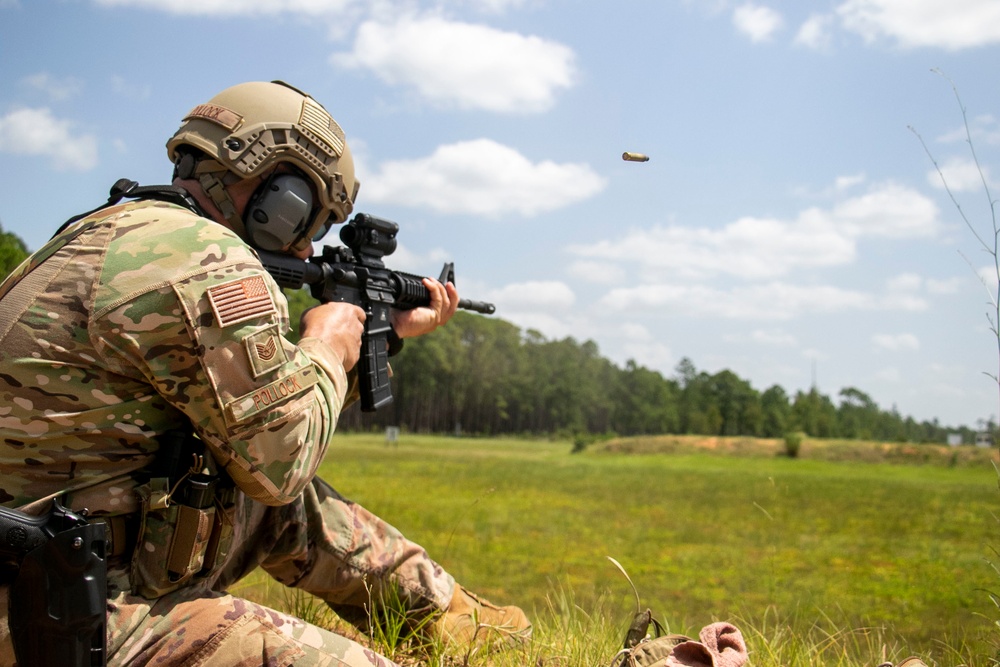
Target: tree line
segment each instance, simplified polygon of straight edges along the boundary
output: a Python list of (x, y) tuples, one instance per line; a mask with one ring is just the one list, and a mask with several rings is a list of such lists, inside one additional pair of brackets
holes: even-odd
[[(602, 356), (594, 341), (550, 340), (533, 330), (523, 331), (506, 320), (459, 312), (449, 325), (425, 336), (407, 340), (402, 351), (392, 359), (394, 402), (376, 413), (362, 413), (356, 404), (343, 413), (339, 429), (366, 430), (395, 426), (411, 431), (494, 435), (551, 434), (582, 439), (612, 435), (675, 434), (776, 437), (799, 431), (810, 436), (944, 443), (950, 433), (959, 433), (966, 444), (974, 440), (976, 431), (966, 426), (952, 427), (902, 416), (896, 409), (883, 410), (864, 391), (850, 386), (839, 391), (837, 402), (813, 388), (790, 395), (777, 384), (761, 392), (728, 369), (713, 374), (698, 370), (690, 358), (681, 359), (672, 378), (629, 361), (621, 368)], [(0, 275), (6, 276), (29, 254), (24, 242), (0, 227)], [(292, 322), (297, 322), (301, 312), (315, 302), (306, 290), (287, 293)], [(984, 429), (993, 432), (996, 425), (988, 424)]]
[(949, 434), (960, 433), (964, 443), (974, 442), (975, 431), (967, 427), (946, 427), (936, 420), (920, 422), (893, 409), (884, 410), (866, 393), (855, 387), (842, 388), (835, 401), (815, 388), (790, 394), (777, 384), (761, 391), (728, 369), (713, 373), (698, 370), (691, 359), (681, 359), (672, 378), (629, 361), (622, 368), (601, 356), (594, 341), (550, 340), (533, 330), (523, 331), (507, 321), (461, 312), (446, 326), (426, 336), (407, 340), (402, 351), (392, 359), (394, 402), (377, 413), (363, 413), (354, 405), (342, 415), (340, 429), (359, 430), (396, 426), (416, 432), (504, 435), (551, 434), (583, 439), (612, 435), (685, 434), (732, 436), (783, 437), (790, 433), (804, 433), (810, 437), (946, 443)]
[(11, 272), (29, 255), (28, 250), (22, 239), (12, 232), (5, 232), (0, 224), (0, 276), (6, 277)]

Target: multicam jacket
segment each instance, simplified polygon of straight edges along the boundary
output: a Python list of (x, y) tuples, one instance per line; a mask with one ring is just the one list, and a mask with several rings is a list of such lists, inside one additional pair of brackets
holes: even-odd
[[(107, 208), (73, 224), (64, 234), (77, 234), (54, 253), (45, 247), (25, 265), (34, 268), (0, 302), (0, 503), (12, 508), (69, 491), (70, 507), (107, 512), (134, 511), (133, 473), (150, 464), (158, 449), (157, 437), (189, 419), (217, 462), (250, 498), (272, 506), (292, 501), (309, 482), (325, 452), (348, 389), (348, 379), (338, 357), (319, 339), (303, 339), (296, 347), (286, 339), (289, 327), (286, 301), (251, 249), (228, 229), (180, 207), (157, 201), (138, 201)], [(25, 300), (24, 286), (42, 276), (44, 284)]]

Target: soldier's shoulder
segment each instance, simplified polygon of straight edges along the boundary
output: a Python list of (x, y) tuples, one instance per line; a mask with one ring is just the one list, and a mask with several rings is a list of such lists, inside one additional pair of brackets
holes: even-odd
[(237, 247), (245, 247), (243, 241), (228, 228), (178, 205), (152, 200), (127, 203), (114, 215), (115, 234), (111, 242), (115, 249), (134, 252), (144, 247), (151, 248), (156, 247), (162, 252), (178, 249), (196, 248), (214, 243)]
[(227, 228), (181, 207), (160, 202), (138, 202), (119, 211), (112, 223), (115, 227), (106, 252), (101, 272), (102, 300), (117, 301), (125, 295), (135, 295), (164, 287), (200, 272), (210, 272), (219, 267), (259, 263), (254, 253), (237, 235)]
[(157, 201), (137, 202), (122, 212), (115, 222), (115, 231), (110, 241), (106, 268), (125, 270), (146, 267), (151, 271), (160, 266), (174, 274), (188, 265), (207, 266), (213, 263), (241, 261), (255, 256), (246, 243), (228, 228), (182, 207)]

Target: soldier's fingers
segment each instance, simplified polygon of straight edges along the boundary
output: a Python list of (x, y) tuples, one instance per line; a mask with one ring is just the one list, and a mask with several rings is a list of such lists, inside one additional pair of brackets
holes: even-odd
[(445, 310), (446, 316), (444, 321), (450, 320), (458, 308), (459, 298), (457, 289), (453, 283), (449, 282), (444, 287), (447, 297), (447, 305)]
[(448, 308), (448, 295), (443, 285), (435, 279), (427, 277), (423, 279), (423, 285), (427, 288), (430, 298), (430, 302), (429, 307), (435, 311), (435, 316), (440, 320), (441, 314)]

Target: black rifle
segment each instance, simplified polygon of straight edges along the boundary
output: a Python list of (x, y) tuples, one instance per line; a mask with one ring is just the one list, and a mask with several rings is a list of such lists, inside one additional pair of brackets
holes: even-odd
[(0, 507), (0, 556), (17, 565), (17, 573), (10, 590), (9, 625), (18, 665), (57, 665), (71, 667), (103, 667), (106, 663), (107, 562), (105, 526), (101, 523), (92, 523), (55, 502), (47, 515), (35, 517), (16, 510)]
[[(430, 294), (422, 283), (423, 277), (386, 268), (382, 259), (396, 250), (397, 223), (366, 214), (358, 214), (341, 229), (340, 237), (346, 247), (324, 247), (322, 254), (307, 261), (281, 254), (259, 251), (262, 264), (282, 288), (298, 289), (308, 283), (313, 297), (324, 303), (333, 301), (350, 303), (360, 306), (366, 314), (359, 366), (360, 403), (362, 411), (371, 412), (390, 403), (392, 398), (388, 369), (388, 345), (393, 334), (389, 321), (390, 308), (407, 309), (430, 305)], [(496, 312), (493, 304), (463, 299), (458, 304), (459, 308), (487, 314)], [(441, 282), (454, 282), (454, 265), (446, 262), (440, 278)]]

